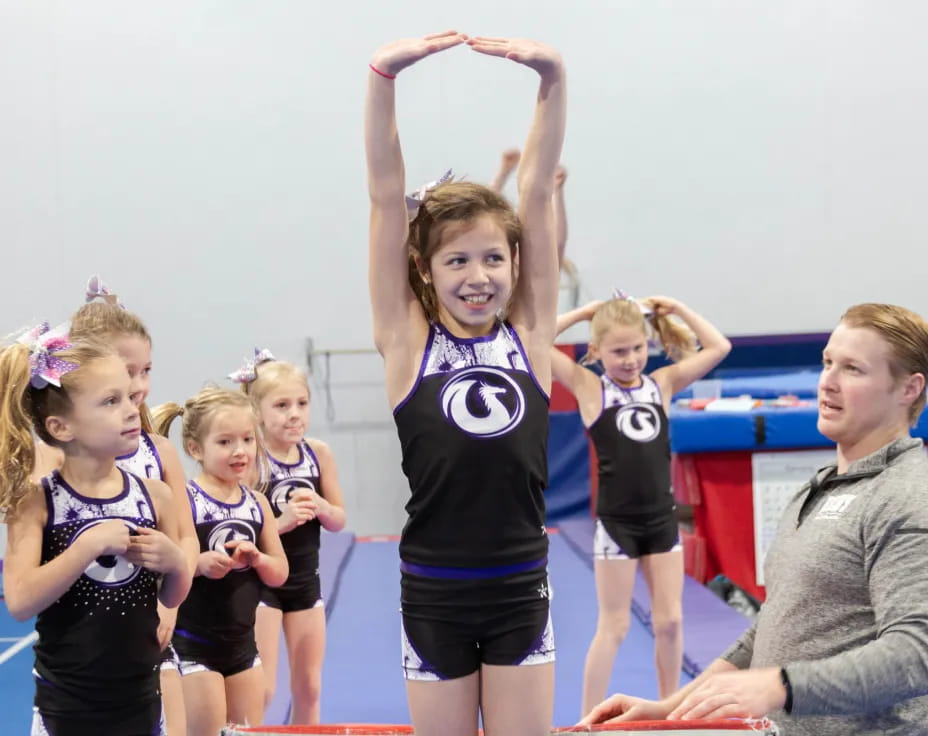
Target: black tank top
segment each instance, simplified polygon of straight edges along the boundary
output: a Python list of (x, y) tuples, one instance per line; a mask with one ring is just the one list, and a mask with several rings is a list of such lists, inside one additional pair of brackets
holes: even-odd
[[(300, 457), (295, 464), (287, 464), (279, 461), (269, 454), (270, 476), (267, 493), (275, 519), (280, 516), (294, 491), (305, 489), (321, 494), (321, 477), (318, 460), (305, 438), (299, 442)], [(318, 575), (321, 524), (318, 519), (314, 519), (279, 535), (289, 563), (290, 573), (286, 583), (277, 590), (295, 590)]]
[(670, 481), (670, 445), (668, 424), (659, 388), (653, 379), (643, 374), (641, 386), (630, 389), (622, 388), (603, 374), (602, 380), (602, 412), (588, 430), (597, 452), (599, 482), (597, 502), (597, 516), (608, 519), (639, 519), (672, 511), (674, 507)]
[(402, 449), (403, 467), (411, 488), (411, 498), (407, 504), (408, 520), (401, 535), (400, 556), (405, 561), (416, 565), (483, 568), (530, 562), (544, 558), (547, 552), (543, 493), (547, 483), (548, 397), (536, 381), (515, 330), (507, 323), (498, 323), (489, 335), (471, 339), (455, 338), (440, 325), (432, 324), (416, 384), (394, 413)]
[[(195, 576), (190, 592), (178, 611), (176, 634), (199, 641), (214, 644), (225, 643), (232, 644), (252, 639), (255, 620), (255, 611), (260, 598), (262, 583), (256, 571), (250, 567), (239, 570), (230, 570), (223, 578), (213, 579), (203, 576)], [(249, 540), (257, 546), (264, 521), (263, 512), (252, 491), (242, 486), (240, 500), (232, 504), (217, 501), (192, 480), (187, 486), (201, 552), (210, 550), (229, 554), (226, 543), (235, 540)]]
[[(98, 557), (57, 601), (38, 614), (36, 623), (35, 674), (50, 687), (37, 686), (36, 705), (45, 713), (87, 712), (88, 708), (107, 710), (121, 707), (127, 702), (141, 703), (158, 698), (158, 665), (161, 655), (156, 633), (158, 624), (157, 601), (158, 575), (116, 554)], [(130, 527), (157, 528), (156, 515), (151, 498), (140, 479), (121, 470), (125, 487), (118, 496), (108, 499), (87, 498), (69, 486), (57, 470), (42, 480), (48, 516), (43, 536), (41, 564), (45, 564), (64, 552), (80, 535), (99, 523), (112, 519), (122, 520)]]

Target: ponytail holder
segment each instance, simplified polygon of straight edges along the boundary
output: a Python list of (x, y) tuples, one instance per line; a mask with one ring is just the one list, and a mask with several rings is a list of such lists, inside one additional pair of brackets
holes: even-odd
[(277, 360), (268, 349), (260, 349), (256, 347), (254, 359), (250, 360), (246, 358), (242, 366), (233, 373), (228, 374), (228, 378), (234, 382), (241, 384), (247, 384), (253, 382), (257, 377), (256, 369), (260, 365), (266, 362), (271, 362)]
[(60, 388), (62, 376), (78, 368), (79, 364), (56, 357), (54, 353), (67, 349), (72, 346), (68, 338), (69, 323), (63, 323), (51, 329), (48, 322), (43, 322), (28, 330), (17, 338), (17, 342), (24, 345), (29, 349), (30, 383), (33, 388), (40, 389), (53, 385)]
[(642, 303), (621, 289), (617, 288), (613, 288), (613, 299), (632, 301), (639, 309), (644, 317), (649, 317), (654, 314), (654, 310), (650, 307)]
[(126, 310), (126, 308), (120, 301), (117, 296), (102, 280), (98, 275), (92, 275), (87, 283), (85, 298), (85, 302), (88, 303), (100, 298), (108, 304), (116, 306)]
[(431, 192), (439, 186), (451, 180), (453, 175), (452, 171), (450, 168), (440, 179), (426, 184), (405, 198), (409, 223), (415, 220), (419, 213), (421, 207), (427, 200)]

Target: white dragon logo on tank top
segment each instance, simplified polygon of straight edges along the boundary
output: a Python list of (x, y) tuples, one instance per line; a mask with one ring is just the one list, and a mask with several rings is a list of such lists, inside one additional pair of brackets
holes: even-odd
[(297, 477), (277, 480), (269, 494), (269, 499), (272, 507), (276, 509), (278, 513), (283, 513), (290, 499), (295, 491), (303, 489), (316, 493), (317, 490), (313, 482), (307, 479)]
[[(102, 555), (88, 565), (83, 574), (97, 583), (105, 587), (116, 587), (124, 585), (135, 579), (141, 571), (140, 567), (131, 562), (124, 555)], [(77, 530), (71, 540), (71, 545), (81, 534), (107, 520), (102, 519), (90, 521)], [(128, 520), (121, 520), (129, 527), (130, 533), (138, 528), (136, 524)]]
[(630, 403), (619, 409), (616, 415), (616, 425), (619, 432), (633, 441), (644, 443), (652, 441), (659, 435), (661, 428), (661, 419), (655, 407), (645, 403)]
[(467, 434), (485, 439), (505, 435), (519, 424), (524, 416), (525, 402), (521, 389), (511, 377), (501, 370), (484, 366), (479, 366), (461, 371), (446, 383), (440, 394), (441, 408), (446, 419)]
[[(237, 519), (230, 519), (221, 522), (214, 527), (210, 533), (207, 542), (207, 546), (209, 550), (232, 556), (232, 551), (226, 546), (229, 542), (242, 540), (257, 544), (252, 527), (244, 521)], [(242, 568), (233, 568), (233, 572), (248, 569), (247, 566)]]

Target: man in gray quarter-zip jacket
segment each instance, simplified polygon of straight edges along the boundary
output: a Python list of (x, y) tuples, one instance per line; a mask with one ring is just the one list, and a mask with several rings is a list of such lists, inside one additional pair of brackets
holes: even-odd
[(765, 561), (767, 599), (755, 623), (721, 658), (740, 668), (782, 667), (791, 688), (791, 711), (770, 714), (786, 736), (903, 735), (928, 734), (928, 697), (918, 697), (928, 693), (928, 459), (920, 439), (902, 438), (853, 463), (839, 476), (834, 465), (824, 468), (789, 502)]

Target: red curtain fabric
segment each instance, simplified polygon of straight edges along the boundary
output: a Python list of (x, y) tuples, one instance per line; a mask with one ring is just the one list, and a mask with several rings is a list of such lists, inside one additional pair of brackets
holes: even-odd
[(762, 601), (765, 596), (764, 588), (756, 584), (754, 543), (751, 452), (718, 452), (684, 456), (679, 461), (688, 472), (678, 473), (677, 477), (686, 478), (687, 487), (681, 491), (694, 500), (694, 519), (697, 535), (705, 541), (706, 553), (706, 580), (721, 574)]

